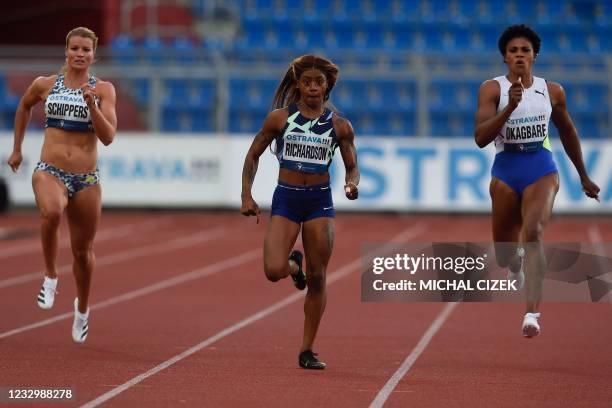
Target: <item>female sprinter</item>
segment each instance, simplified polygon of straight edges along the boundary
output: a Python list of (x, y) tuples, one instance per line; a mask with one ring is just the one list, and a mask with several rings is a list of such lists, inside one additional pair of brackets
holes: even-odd
[(42, 218), (41, 235), (46, 274), (37, 302), (42, 309), (50, 309), (53, 305), (57, 282), (57, 270), (56, 261), (59, 224), (65, 209), (67, 214), (73, 258), (73, 268), (78, 296), (74, 302), (74, 318), (72, 333), (74, 341), (81, 343), (85, 341), (88, 333), (88, 306), (91, 277), (95, 263), (93, 243), (101, 212), (101, 191), (97, 166), (97, 148), (98, 140), (107, 146), (113, 141), (116, 129), (115, 90), (113, 85), (90, 75), (89, 69), (93, 62), (98, 39), (93, 31), (79, 26), (67, 34), (65, 51), (66, 63), (60, 74), (36, 78), (23, 95), (16, 111), (14, 135), (14, 148), (8, 162), (13, 171), (17, 171), (22, 161), (21, 148), (26, 128), (31, 116), (32, 107), (41, 100), (45, 103), (45, 123), (44, 142), (40, 158), (33, 175), (32, 181), (36, 202)]
[(524, 25), (515, 25), (506, 29), (499, 38), (498, 47), (508, 67), (508, 74), (484, 82), (479, 90), (475, 135), (477, 145), (482, 148), (494, 140), (497, 151), (492, 169), (490, 192), (492, 199), (492, 227), (497, 259), (500, 266), (509, 268), (509, 279), (517, 280), (521, 286), (526, 277), (527, 304), (521, 332), (526, 338), (539, 335), (539, 306), (546, 263), (541, 243), (544, 228), (551, 216), (554, 199), (559, 187), (559, 177), (552, 155), (548, 129), (550, 118), (555, 124), (566, 152), (576, 168), (585, 194), (589, 197), (598, 199), (599, 187), (589, 178), (583, 162), (582, 154), (577, 132), (566, 109), (566, 95), (561, 85), (532, 75), (532, 67), (540, 49), (541, 40), (532, 29)]
[[(274, 282), (291, 275), (297, 288), (301, 290), (308, 287), (304, 305), (305, 318), (303, 340), (298, 359), (299, 365), (307, 369), (324, 369), (326, 365), (317, 359), (312, 347), (326, 304), (326, 271), (333, 247), (335, 211), (333, 207), (328, 170), (336, 147), (339, 146), (346, 170), (345, 183), (345, 194), (348, 199), (353, 200), (358, 196), (359, 173), (354, 142), (354, 133), (350, 122), (340, 116), (326, 104), (338, 77), (338, 68), (331, 62), (315, 55), (304, 55), (292, 62), (276, 92), (273, 105), (275, 109), (267, 116), (262, 129), (256, 136), (245, 158), (242, 180), (242, 202), (241, 213), (246, 216), (255, 215), (259, 222), (260, 210), (252, 196), (251, 191), (260, 155), (276, 140), (276, 154), (280, 164), (278, 183), (272, 201), (271, 218), (264, 242), (264, 270), (268, 279)], [(302, 252), (292, 249), (301, 228), (306, 261), (306, 274), (302, 269)]]

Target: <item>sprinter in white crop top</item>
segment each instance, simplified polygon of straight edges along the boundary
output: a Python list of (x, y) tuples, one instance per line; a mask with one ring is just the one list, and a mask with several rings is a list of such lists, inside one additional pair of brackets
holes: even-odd
[(114, 140), (117, 122), (115, 108), (115, 90), (112, 84), (94, 77), (89, 73), (97, 44), (97, 38), (94, 32), (84, 27), (78, 27), (67, 33), (65, 50), (66, 63), (60, 74), (36, 78), (23, 95), (16, 112), (14, 131), (14, 149), (7, 163), (15, 173), (22, 163), (21, 147), (33, 105), (43, 100), (45, 104), (45, 123), (44, 140), (40, 160), (34, 170), (32, 181), (36, 202), (41, 214), (41, 237), (46, 270), (42, 287), (37, 297), (37, 304), (43, 309), (50, 309), (53, 305), (58, 281), (56, 260), (57, 252), (58, 228), (62, 215), (66, 210), (71, 236), (72, 251), (74, 258), (74, 271), (77, 287), (77, 297), (74, 301), (73, 340), (79, 343), (84, 342), (89, 332), (88, 319), (88, 307), (91, 277), (94, 266), (93, 242), (101, 212), (101, 193), (97, 163), (97, 152), (98, 140), (107, 146)]
[(532, 68), (540, 49), (541, 39), (531, 28), (524, 25), (514, 25), (506, 29), (499, 38), (499, 49), (508, 68), (507, 73), (484, 82), (479, 90), (475, 132), (476, 144), (482, 148), (494, 141), (497, 151), (493, 165), (490, 189), (492, 200), (492, 222), (497, 262), (502, 267), (509, 267), (508, 279), (517, 281), (520, 288), (525, 280), (527, 304), (523, 321), (522, 332), (525, 337), (533, 337), (540, 333), (539, 308), (546, 262), (541, 243), (543, 230), (551, 216), (554, 199), (559, 187), (559, 177), (553, 158), (549, 132), (550, 118), (558, 130), (563, 146), (574, 164), (582, 183), (583, 190), (588, 197), (598, 199), (599, 187), (589, 178), (583, 161), (577, 132), (566, 109), (566, 98), (564, 90), (558, 83), (550, 82), (533, 75)]

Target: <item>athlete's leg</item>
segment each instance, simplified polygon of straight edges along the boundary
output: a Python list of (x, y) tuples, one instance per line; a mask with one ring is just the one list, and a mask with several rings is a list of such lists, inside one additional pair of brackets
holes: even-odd
[(264, 241), (264, 269), (266, 276), (269, 280), (274, 282), (286, 278), (289, 274), (297, 272), (297, 265), (292, 262), (292, 267), (296, 269), (291, 269), (288, 259), (291, 251), (294, 245), (300, 230), (300, 224), (292, 221), (282, 216), (275, 216), (271, 217)]
[(85, 314), (88, 308), (89, 296), (92, 275), (95, 265), (95, 257), (93, 249), (93, 244), (101, 214), (101, 186), (97, 184), (83, 189), (74, 195), (70, 201), (67, 208), (67, 215), (70, 232), (73, 257), (73, 271), (76, 283), (79, 302), (78, 311)]
[(326, 269), (332, 252), (334, 236), (334, 219), (330, 217), (319, 217), (303, 223), (302, 238), (305, 251), (307, 282), (307, 293), (305, 298), (304, 309), (305, 316), (303, 342), (300, 351), (312, 350), (314, 341), (326, 304)]
[(524, 190), (521, 209), (523, 220), (523, 226), (521, 232), (521, 240), (524, 244), (526, 254), (525, 263), (527, 301), (527, 312), (534, 313), (538, 311), (542, 288), (542, 283), (546, 269), (546, 258), (541, 244), (543, 231), (545, 226), (551, 217), (554, 200), (559, 187), (559, 178), (557, 173), (551, 173), (539, 179)]
[(517, 246), (520, 236), (520, 231), (522, 223), (521, 212), (521, 200), (518, 194), (510, 187), (500, 179), (493, 177), (490, 184), (490, 193), (492, 201), (492, 222), (493, 238), (495, 245), (497, 263), (501, 267), (509, 267), (511, 271), (518, 272), (521, 265), (521, 259), (517, 254)]
[(36, 171), (32, 177), (32, 182), (36, 203), (41, 215), (41, 237), (44, 259), (46, 270), (46, 276), (53, 279), (57, 278), (57, 267), (56, 262), (59, 233), (59, 226), (63, 212), (68, 204), (68, 195), (67, 190), (63, 183), (53, 175), (43, 171)]

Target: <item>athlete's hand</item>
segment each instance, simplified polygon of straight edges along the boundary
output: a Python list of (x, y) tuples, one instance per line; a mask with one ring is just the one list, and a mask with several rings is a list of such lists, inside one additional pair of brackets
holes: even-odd
[(241, 214), (247, 217), (255, 215), (257, 219), (257, 225), (260, 220), (260, 211), (259, 207), (252, 197), (250, 196), (248, 197), (243, 197), (242, 200), (241, 210)]
[(81, 88), (83, 95), (83, 97), (85, 101), (89, 108), (93, 108), (95, 105), (95, 101), (96, 103), (97, 96), (95, 92), (95, 88), (92, 87), (88, 84), (84, 84)]
[(352, 182), (348, 181), (344, 188), (346, 196), (349, 200), (354, 200), (358, 198), (358, 188), (356, 184)]
[(511, 87), (509, 88), (508, 95), (509, 104), (514, 110), (518, 106), (522, 99), (524, 89), (520, 75), (517, 81), (512, 83)]
[(13, 172), (17, 172), (23, 159), (22, 154), (20, 151), (13, 151), (9, 158), (7, 163), (11, 168)]
[(600, 188), (591, 180), (587, 177), (584, 177), (581, 181), (583, 191), (587, 196), (596, 200), (599, 202), (600, 201), (599, 196)]

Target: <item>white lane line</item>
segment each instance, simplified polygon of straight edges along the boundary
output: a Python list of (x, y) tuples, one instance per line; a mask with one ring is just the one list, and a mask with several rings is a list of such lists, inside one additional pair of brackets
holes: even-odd
[(459, 303), (447, 303), (425, 332), (416, 346), (389, 380), (379, 392), (374, 401), (370, 404), (370, 408), (379, 408), (383, 406), (399, 382), (414, 364), (419, 357), (424, 352), (432, 338), (440, 329), (448, 317)]
[[(590, 223), (588, 230), (588, 236), (590, 241), (593, 245), (593, 248), (597, 256), (604, 258), (608, 257), (601, 231), (598, 224)], [(610, 271), (608, 271), (597, 278), (606, 282), (610, 282)], [(606, 302), (606, 300), (612, 300), (612, 297), (609, 293), (599, 300), (599, 302)], [(601, 269), (604, 270), (608, 267), (602, 259), (600, 259), (599, 262)], [(608, 301), (608, 305), (612, 308), (612, 302)]]
[(382, 407), (399, 382), (411, 368), (418, 358), (425, 350), (433, 337), (442, 326), (452, 311), (456, 308), (459, 303), (447, 303), (423, 335), (416, 346), (398, 369), (379, 392), (374, 400), (370, 405), (370, 408), (378, 408)]
[[(151, 230), (170, 223), (172, 219), (168, 216), (161, 219), (155, 219), (135, 224), (131, 224), (108, 228), (98, 231), (95, 240), (96, 243), (107, 241), (113, 239), (131, 235), (133, 233)], [(33, 241), (10, 247), (0, 249), (0, 259), (4, 258), (8, 258), (28, 253), (42, 250), (42, 248), (39, 236), (37, 234), (37, 238)], [(70, 247), (70, 240), (65, 238), (59, 241), (58, 245), (58, 249)]]
[[(203, 349), (223, 338), (268, 316), (294, 302), (304, 297), (304, 292), (296, 292), (272, 305), (224, 329), (194, 346), (139, 375), (103, 394), (91, 401), (81, 406), (81, 408), (91, 408), (96, 407), (148, 378), (165, 369)], [(361, 269), (363, 265), (363, 258), (358, 258), (345, 265), (332, 274), (327, 279), (327, 286), (328, 286), (356, 271)], [(412, 239), (426, 230), (426, 226), (424, 222), (419, 222), (390, 240), (392, 241), (404, 241)]]
[[(218, 238), (229, 233), (227, 227), (218, 227), (211, 229), (202, 231), (183, 237), (177, 238), (171, 241), (160, 243), (146, 245), (111, 254), (100, 256), (96, 256), (96, 268), (121, 262), (144, 256), (155, 255), (184, 248), (195, 245)], [(35, 272), (6, 279), (0, 281), (0, 289), (16, 285), (43, 278), (45, 270)], [(58, 266), (58, 276), (72, 272), (72, 263)]]
[(605, 251), (603, 247), (603, 238), (600, 230), (598, 224), (590, 223), (588, 229), (588, 235), (589, 239), (593, 245), (598, 255), (605, 256)]
[[(259, 257), (262, 253), (261, 249), (255, 249), (229, 258), (211, 265), (205, 266), (197, 269), (156, 283), (94, 304), (90, 305), (90, 310), (96, 310), (130, 300), (175, 286), (211, 275), (243, 264)], [(60, 315), (14, 329), (0, 334), (1, 339), (31, 330), (49, 325), (53, 323), (73, 317), (73, 312), (69, 312)]]

